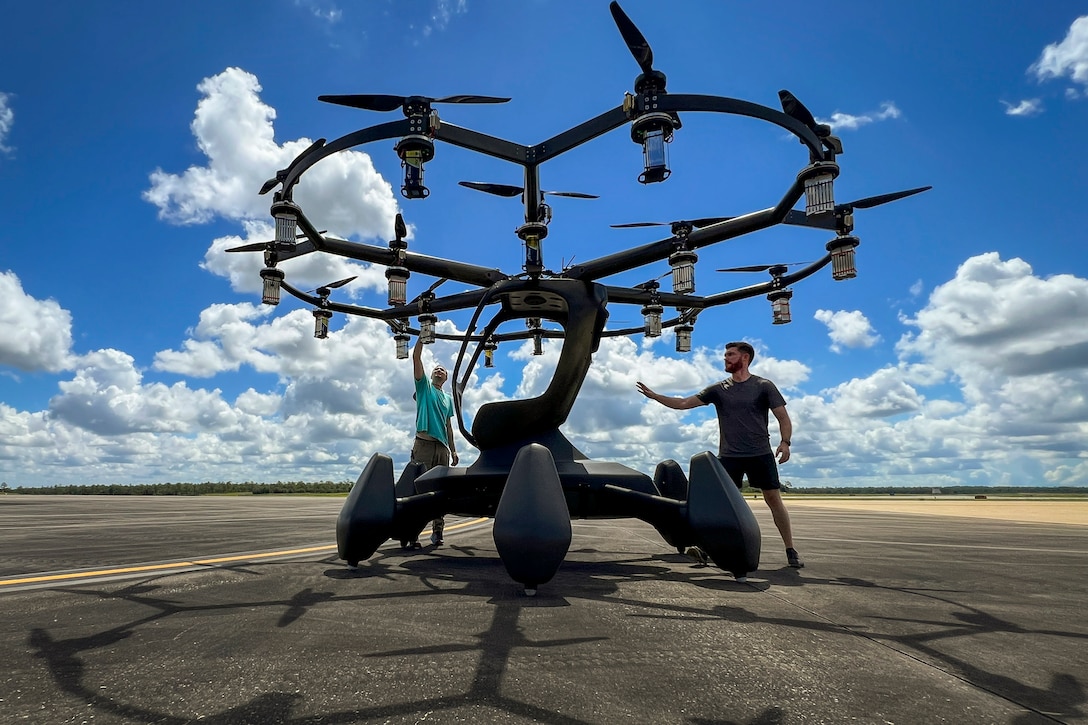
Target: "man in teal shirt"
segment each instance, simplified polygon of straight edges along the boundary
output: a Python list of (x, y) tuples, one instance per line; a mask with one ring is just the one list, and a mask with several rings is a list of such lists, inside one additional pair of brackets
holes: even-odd
[[(427, 380), (422, 360), (422, 343), (417, 339), (413, 352), (416, 411), (416, 431), (411, 456), (412, 461), (423, 464), (425, 470), (440, 466), (457, 465), (459, 458), (455, 448), (452, 425), (454, 411), (452, 397), (441, 389), (449, 376), (442, 365), (436, 365)], [(432, 521), (431, 543), (437, 546), (443, 544), (444, 516)], [(419, 541), (410, 543), (410, 548), (420, 548)]]

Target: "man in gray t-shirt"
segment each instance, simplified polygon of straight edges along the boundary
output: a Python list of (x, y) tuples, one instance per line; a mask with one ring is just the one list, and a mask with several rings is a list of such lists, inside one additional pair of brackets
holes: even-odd
[[(781, 496), (777, 465), (789, 460), (792, 429), (792, 423), (786, 411), (784, 398), (772, 381), (751, 374), (748, 368), (754, 358), (754, 349), (747, 342), (729, 342), (724, 357), (725, 369), (732, 376), (691, 396), (680, 398), (660, 395), (641, 382), (637, 382), (637, 388), (643, 395), (672, 409), (683, 410), (710, 404), (715, 406), (719, 423), (719, 458), (733, 482), (740, 488), (746, 476), (750, 485), (761, 490), (785, 545), (789, 566), (803, 568), (803, 563), (793, 544), (790, 518)], [(778, 420), (781, 441), (773, 453), (770, 444), (768, 412)]]

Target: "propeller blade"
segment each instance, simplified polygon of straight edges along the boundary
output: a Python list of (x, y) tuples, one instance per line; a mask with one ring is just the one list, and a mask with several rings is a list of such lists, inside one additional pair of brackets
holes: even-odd
[(792, 225), (831, 230), (835, 230), (838, 222), (835, 214), (827, 213), (814, 217), (807, 216), (805, 212), (796, 210), (790, 210), (786, 215), (782, 223)]
[(509, 102), (512, 98), (506, 98), (475, 95), (457, 95), (436, 99), (431, 99), (431, 103), (450, 103), (473, 104), (496, 104)]
[(402, 240), (406, 236), (407, 232), (406, 226), (401, 213), (397, 213), (395, 219), (395, 234), (397, 241)]
[(440, 278), (426, 290), (418, 295), (414, 298), (406, 303), (408, 305), (412, 305), (417, 303), (424, 297), (429, 295), (434, 292), (437, 287), (449, 280), (446, 278)]
[(650, 290), (659, 288), (658, 281), (672, 274), (671, 269), (663, 274), (646, 282), (634, 285), (635, 290), (636, 289)]
[(480, 182), (460, 181), (459, 184), (465, 187), (491, 194), (506, 197), (512, 197), (520, 195), (523, 191), (522, 187), (484, 182)]
[(691, 220), (679, 220), (667, 223), (661, 222), (642, 222), (610, 225), (614, 228), (627, 228), (657, 226), (670, 226), (690, 224), (694, 228), (701, 228), (732, 219), (733, 217), (709, 217)]
[(653, 53), (644, 36), (621, 8), (617, 2), (613, 0), (609, 7), (615, 22), (625, 42), (636, 61), (644, 73), (652, 73)]
[(788, 115), (811, 129), (815, 131), (817, 124), (815, 119), (811, 112), (793, 94), (787, 90), (780, 90), (778, 94), (783, 111)]
[(894, 201), (929, 190), (933, 187), (931, 186), (926, 186), (913, 189), (869, 197), (846, 204), (845, 206), (861, 209), (869, 208)]
[(259, 195), (265, 195), (284, 179), (289, 170), (299, 162), (303, 158), (315, 150), (324, 146), (327, 140), (323, 138), (319, 138), (303, 151), (295, 157), (286, 169), (278, 171), (275, 177), (266, 181), (259, 191)]
[(259, 195), (264, 195), (271, 191), (274, 187), (280, 183), (280, 179), (277, 176), (266, 181), (262, 186), (259, 192)]
[(227, 252), (245, 252), (266, 250), (268, 244), (264, 242), (261, 243), (253, 243), (224, 250)]
[(601, 197), (596, 195), (578, 192), (545, 191), (541, 192), (547, 195), (587, 199), (596, 199)]
[(781, 263), (762, 265), (755, 265), (743, 266), (714, 270), (718, 272), (760, 272), (769, 270), (775, 267), (788, 267), (797, 266), (811, 263), (809, 262), (796, 262), (792, 263)]
[(717, 272), (759, 272), (767, 270), (773, 265), (751, 265), (749, 266), (742, 266), (730, 268), (718, 269), (714, 270)]
[(349, 94), (347, 95), (322, 95), (318, 97), (319, 101), (356, 108), (381, 112), (387, 112), (401, 108), (405, 98), (400, 96), (377, 94)]
[(347, 278), (325, 285), (325, 287), (332, 289), (338, 288), (352, 281), (357, 278), (358, 275)]
[(456, 95), (437, 99), (421, 96), (399, 96), (383, 94), (347, 94), (345, 95), (322, 95), (318, 97), (319, 101), (356, 108), (381, 112), (386, 112), (398, 109), (410, 100), (420, 101), (426, 103), (460, 103), (464, 104), (505, 103), (512, 99), (477, 95)]

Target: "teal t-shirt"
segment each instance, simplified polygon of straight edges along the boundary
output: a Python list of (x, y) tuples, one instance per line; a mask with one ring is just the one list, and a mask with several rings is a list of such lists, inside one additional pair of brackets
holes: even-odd
[(415, 391), (417, 415), (416, 422), (416, 431), (424, 432), (441, 441), (449, 448), (451, 444), (447, 438), (447, 422), (454, 414), (452, 397), (447, 393), (435, 388), (428, 377), (425, 376), (415, 381)]

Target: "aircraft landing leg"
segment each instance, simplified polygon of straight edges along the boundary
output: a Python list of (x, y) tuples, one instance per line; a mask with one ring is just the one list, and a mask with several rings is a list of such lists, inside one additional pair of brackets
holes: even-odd
[(696, 536), (699, 545), (719, 567), (730, 572), (739, 579), (758, 568), (760, 556), (761, 534), (755, 517), (739, 490), (729, 477), (719, 460), (707, 451), (691, 458), (688, 504), (689, 523)]
[(524, 585), (526, 595), (534, 596), (539, 585), (550, 581), (565, 557), (572, 539), (569, 510), (551, 452), (541, 444), (530, 444), (520, 450), (515, 459), (495, 513), (493, 536), (498, 553), (511, 578)]
[(337, 520), (336, 533), (338, 556), (347, 562), (349, 568), (355, 568), (361, 560), (368, 558), (389, 538), (395, 510), (395, 497), (392, 458), (377, 452), (373, 455), (346, 499)]

